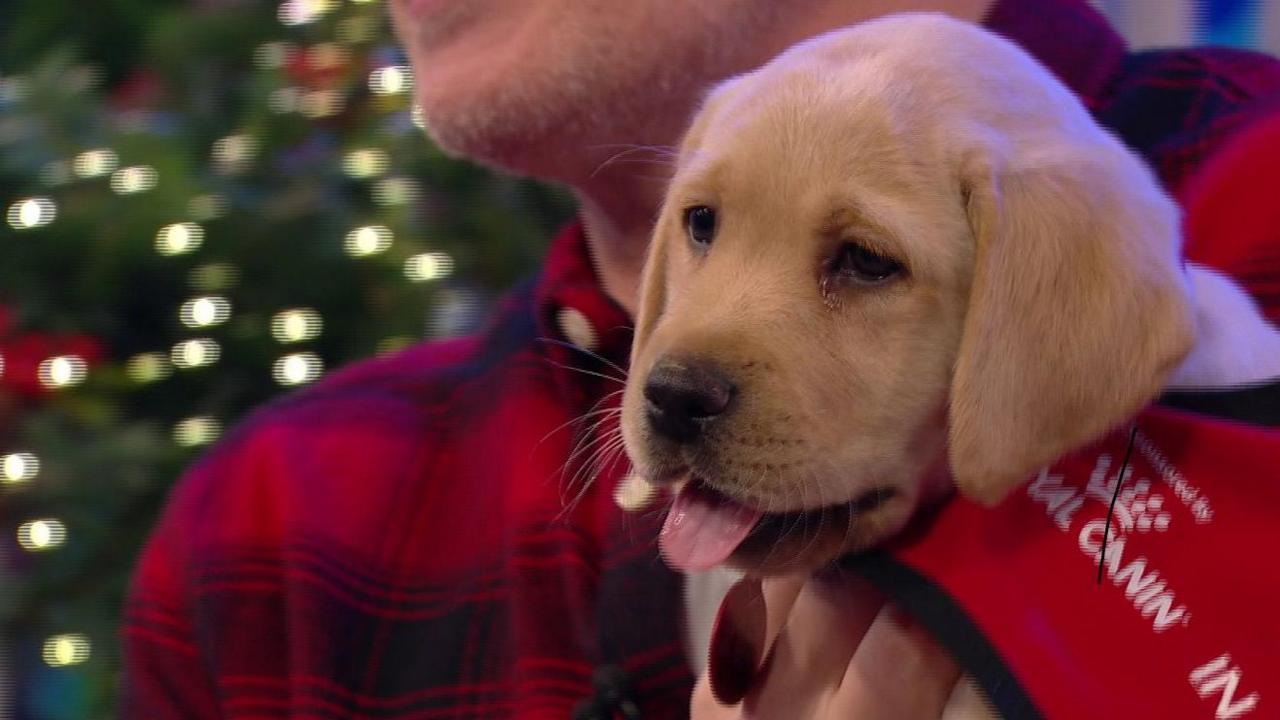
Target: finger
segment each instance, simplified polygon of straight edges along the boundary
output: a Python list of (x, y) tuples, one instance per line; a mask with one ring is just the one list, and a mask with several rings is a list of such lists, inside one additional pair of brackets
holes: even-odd
[(999, 720), (997, 713), (985, 694), (971, 675), (964, 674), (960, 677), (948, 699), (940, 720)]
[(831, 700), (832, 708), (841, 716), (869, 720), (883, 718), (897, 720), (938, 720), (959, 677), (959, 670), (949, 655), (919, 624), (887, 605), (875, 618), (848, 666), (839, 690)]
[(875, 618), (883, 600), (866, 582), (850, 573), (812, 578), (799, 592), (776, 640), (761, 679), (744, 700), (744, 714), (753, 717), (808, 717), (837, 691), (847, 668), (862, 638)]
[(740, 705), (726, 706), (717, 701), (712, 691), (708, 675), (704, 673), (698, 679), (691, 697), (690, 710), (690, 720), (736, 720), (741, 717)]
[(808, 573), (774, 577), (761, 581), (761, 591), (763, 595), (766, 609), (766, 638), (769, 644), (773, 642), (791, 614), (796, 600), (811, 577)]
[(712, 695), (720, 704), (737, 705), (757, 681), (761, 668), (775, 637), (785, 620), (804, 581), (802, 577), (770, 580), (767, 589), (760, 579), (747, 577), (741, 579), (730, 588), (723, 598), (712, 629), (706, 673)]

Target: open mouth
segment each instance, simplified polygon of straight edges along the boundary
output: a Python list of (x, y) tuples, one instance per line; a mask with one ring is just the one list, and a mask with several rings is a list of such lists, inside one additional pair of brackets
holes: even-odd
[(824, 520), (832, 518), (849, 522), (853, 516), (875, 509), (894, 496), (895, 491), (890, 488), (874, 488), (848, 503), (823, 508), (785, 513), (767, 513), (733, 499), (696, 477), (685, 484), (677, 493), (660, 534), (659, 540), (661, 552), (669, 564), (683, 571), (701, 571), (722, 564), (746, 543), (758, 540), (772, 540), (789, 530), (808, 525), (807, 519)]

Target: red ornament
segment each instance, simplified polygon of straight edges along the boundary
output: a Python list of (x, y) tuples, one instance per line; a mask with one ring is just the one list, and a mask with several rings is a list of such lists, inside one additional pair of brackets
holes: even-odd
[(342, 47), (329, 42), (305, 48), (290, 48), (287, 52), (283, 67), (285, 73), (292, 83), (310, 89), (324, 89), (333, 86), (344, 74), (348, 60), (346, 52)]
[[(104, 348), (96, 338), (82, 334), (56, 335), (37, 332), (30, 332), (8, 339), (0, 339), (0, 355), (4, 363), (3, 373), (0, 377), (0, 386), (16, 395), (29, 398), (39, 398), (53, 390), (41, 383), (39, 369), (42, 362), (57, 356), (75, 356), (81, 358), (90, 369), (104, 358)], [(5, 334), (0, 331), (0, 338)]]

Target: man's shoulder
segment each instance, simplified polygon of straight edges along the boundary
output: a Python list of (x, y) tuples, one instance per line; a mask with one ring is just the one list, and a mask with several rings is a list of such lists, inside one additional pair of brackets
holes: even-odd
[(1148, 158), (1170, 190), (1180, 191), (1199, 166), (1242, 128), (1280, 107), (1280, 59), (1258, 52), (1217, 47), (1199, 47), (1142, 51), (1129, 56), (1097, 109), (1099, 118), (1128, 144)]
[(521, 402), (521, 389), (539, 366), (528, 300), (520, 290), (505, 301), (487, 328), (472, 336), (419, 344), (394, 354), (358, 362), (336, 372), (315, 385), (279, 399), (250, 414), (191, 468), (175, 489), (168, 511), (168, 522), (185, 525), (199, 545), (223, 547), (252, 546), (265, 550), (307, 536), (328, 536), (334, 527), (353, 540), (377, 537), (379, 524), (393, 521), (406, 494), (418, 493), (437, 465), (456, 454), (457, 438), (482, 433), (488, 422), (508, 405)]

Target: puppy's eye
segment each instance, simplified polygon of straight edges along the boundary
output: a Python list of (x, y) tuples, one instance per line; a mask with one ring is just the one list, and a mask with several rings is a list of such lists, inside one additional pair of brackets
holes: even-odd
[(714, 237), (717, 225), (717, 217), (715, 209), (705, 206), (697, 206), (686, 209), (684, 217), (684, 222), (690, 240), (697, 245), (706, 246), (710, 245)]
[(871, 285), (882, 283), (900, 274), (903, 269), (902, 265), (894, 259), (874, 252), (856, 243), (845, 243), (838, 251), (832, 263), (832, 274), (858, 284)]

